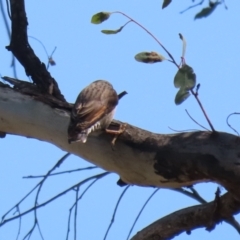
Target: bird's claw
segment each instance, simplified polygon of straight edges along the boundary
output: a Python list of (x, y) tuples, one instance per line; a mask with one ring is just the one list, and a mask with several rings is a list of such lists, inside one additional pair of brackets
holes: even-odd
[(117, 130), (106, 129), (106, 132), (110, 134), (114, 134), (115, 135), (112, 141), (111, 140), (111, 145), (114, 146), (115, 146), (115, 143), (117, 139), (119, 136), (120, 135), (126, 130), (127, 125), (125, 122), (124, 124), (120, 124), (119, 129)]

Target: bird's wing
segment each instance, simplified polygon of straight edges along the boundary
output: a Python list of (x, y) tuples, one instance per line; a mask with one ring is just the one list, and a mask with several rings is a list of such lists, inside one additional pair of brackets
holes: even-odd
[(117, 103), (117, 102), (114, 97), (109, 97), (105, 99), (101, 101), (102, 100), (92, 100), (85, 102), (77, 101), (75, 105), (74, 111), (72, 113), (72, 119), (73, 117), (75, 122), (76, 120), (76, 127), (80, 129), (80, 130), (84, 130), (95, 124), (98, 121), (106, 115), (110, 113), (116, 107)]

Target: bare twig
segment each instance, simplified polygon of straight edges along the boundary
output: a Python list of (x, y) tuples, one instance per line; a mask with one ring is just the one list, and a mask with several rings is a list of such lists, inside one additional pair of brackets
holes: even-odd
[(49, 55), (44, 44), (38, 39), (32, 36), (28, 36), (28, 38), (31, 38), (40, 43), (44, 50), (48, 58), (49, 58)]
[(227, 4), (226, 6), (225, 0), (222, 0), (222, 4), (223, 3), (226, 10), (228, 9)]
[(115, 206), (115, 208), (113, 212), (112, 218), (109, 225), (107, 230), (103, 239), (106, 240), (107, 238), (108, 233), (110, 230), (114, 222), (117, 210), (122, 198), (130, 186), (129, 184), (128, 186), (126, 186), (119, 197), (117, 202)]
[(42, 232), (40, 228), (39, 222), (38, 220), (37, 226), (39, 231), (40, 237), (41, 235), (42, 240), (44, 240), (44, 238)]
[[(19, 224), (18, 231), (17, 235), (16, 240), (18, 240), (19, 236), (20, 236), (21, 228), (21, 216), (19, 219)], [(18, 213), (20, 213), (20, 209), (18, 205), (16, 208)]]
[[(45, 181), (51, 173), (53, 171), (63, 163), (68, 156), (70, 156), (70, 153), (67, 153), (59, 160), (58, 161), (53, 167), (53, 168), (48, 171), (48, 172), (43, 178), (37, 185), (38, 189), (36, 194), (34, 206), (38, 206), (38, 198), (42, 187)], [(42, 235), (41, 236), (43, 240), (43, 237), (40, 228), (37, 216), (37, 208), (35, 208), (34, 213), (34, 219), (35, 217), (34, 223), (32, 227), (29, 231), (25, 236), (23, 239), (27, 239), (27, 237), (30, 237), (33, 232), (36, 226), (37, 227), (38, 227), (40, 235)]]
[(52, 52), (48, 58), (47, 70), (51, 64), (51, 66), (57, 65), (56, 64), (56, 63), (53, 59), (53, 57), (52, 57), (55, 52), (57, 48), (58, 47), (55, 47)]
[[(8, 24), (8, 22), (4, 9), (3, 5), (3, 1), (0, 1), (0, 6), (3, 19), (5, 27), (5, 28), (7, 31), (7, 33), (10, 40), (11, 35), (10, 28)], [(8, 8), (8, 0), (6, 0), (7, 4), (7, 10)]]
[[(86, 170), (90, 170), (100, 168), (96, 166), (90, 166), (88, 167), (81, 168), (70, 170), (62, 171), (60, 172), (48, 174), (50, 175), (48, 177), (52, 176), (56, 176), (57, 175), (69, 173), (81, 171)], [(27, 179), (38, 178), (42, 178), (46, 176), (44, 175), (39, 175), (35, 176), (29, 175), (31, 176), (24, 176), (23, 178)]]
[(28, 239), (26, 238), (30, 239), (33, 232), (35, 228), (36, 224), (36, 219), (35, 219), (33, 227), (31, 228), (23, 238), (23, 240)]
[(70, 227), (71, 215), (73, 209), (78, 202), (85, 194), (95, 182), (96, 182), (101, 178), (96, 178), (93, 182), (89, 184), (83, 192), (74, 203), (69, 210), (68, 222), (68, 226), (67, 231), (66, 240), (68, 240), (69, 235), (70, 231)]
[(11, 17), (9, 4), (9, 0), (6, 0), (7, 10), (10, 21), (11, 19)]
[(149, 30), (144, 27), (139, 23), (133, 19), (131, 17), (120, 11), (117, 11), (112, 13), (118, 13), (123, 15), (131, 21), (135, 23), (136, 24), (150, 35), (164, 50), (168, 55), (171, 59), (171, 62), (174, 64), (179, 68), (179, 67), (175, 60), (171, 54), (161, 43)]
[(191, 187), (188, 188), (192, 191), (193, 194), (199, 202), (205, 204), (203, 203), (207, 203), (207, 201), (200, 196), (198, 192), (194, 189), (195, 188), (191, 186)]
[(240, 113), (239, 112), (236, 112), (229, 114), (226, 120), (226, 122), (230, 129), (231, 128), (239, 137), (239, 132), (234, 128), (230, 125), (229, 120), (229, 118), (233, 115), (239, 115)]
[(49, 55), (45, 46), (40, 40), (32, 36), (28, 36), (28, 37), (33, 39), (39, 42), (43, 48), (46, 54), (48, 59), (47, 68), (48, 70), (50, 65), (52, 66), (56, 64), (53, 59), (52, 57), (57, 48), (55, 47), (50, 55)]
[(127, 239), (128, 240), (132, 232), (135, 225), (144, 209), (148, 203), (155, 194), (159, 189), (155, 189), (157, 190), (153, 190), (155, 191), (151, 194), (142, 207), (137, 216), (128, 234)]
[[(0, 5), (1, 11), (3, 18), (5, 26), (5, 28), (7, 31), (7, 33), (10, 40), (11, 34), (10, 28), (9, 26), (6, 15), (4, 9), (3, 5), (3, 1), (0, 1)], [(16, 64), (16, 60), (13, 54), (12, 55), (11, 67), (13, 68), (13, 73), (15, 78), (17, 78)], [(9, 8), (9, 4), (8, 0), (6, 0), (7, 10), (10, 20), (11, 18)]]
[(39, 205), (38, 204), (38, 197), (40, 193), (42, 187), (45, 181), (51, 173), (52, 172), (57, 168), (60, 167), (60, 166), (67, 158), (68, 157), (70, 156), (70, 153), (65, 154), (59, 161), (58, 159), (58, 161), (47, 173), (43, 178), (37, 185), (39, 186), (35, 199), (35, 206)]
[(230, 217), (229, 218), (224, 220), (225, 222), (229, 224), (240, 234), (240, 225), (236, 219), (232, 216)]
[(44, 202), (38, 205), (33, 207), (18, 215), (1, 221), (0, 226), (0, 227), (11, 221), (12, 221), (29, 213), (46, 205), (60, 197), (65, 194), (77, 187), (80, 186), (93, 179), (99, 178), (99, 179), (109, 174), (109, 172), (105, 172), (98, 174), (85, 179), (78, 183), (72, 186), (58, 194)]
[(194, 188), (190, 188), (192, 192), (189, 192), (189, 191), (182, 188), (176, 188), (174, 189), (170, 189), (168, 190), (172, 190), (183, 194), (193, 199), (194, 199), (203, 204), (208, 202), (202, 198), (197, 192), (196, 190), (193, 191), (192, 189)]
[(216, 131), (213, 126), (206, 113), (203, 107), (201, 102), (198, 97), (198, 93), (197, 95), (192, 89), (190, 90), (192, 94), (195, 98), (197, 100), (198, 104), (200, 107), (209, 125), (212, 131), (212, 132), (216, 132)]
[[(47, 176), (45, 175), (43, 180), (42, 180), (27, 194), (14, 206), (2, 216), (2, 222), (4, 222), (5, 217), (14, 209), (16, 208), (19, 209), (19, 206), (30, 194), (44, 182)], [(52, 170), (53, 171), (58, 165), (59, 167), (59, 163), (60, 165), (62, 160), (63, 161), (71, 154), (69, 153), (68, 153), (62, 157), (54, 166), (48, 173), (50, 174)], [(19, 216), (22, 214), (18, 214)]]
[(76, 202), (75, 206), (74, 217), (74, 239), (77, 239), (77, 218), (78, 204), (78, 196), (80, 187), (79, 185), (76, 189), (75, 202)]
[(196, 131), (200, 131), (202, 130), (196, 129), (192, 129), (178, 130), (174, 129), (168, 126), (169, 129), (175, 132), (181, 133), (188, 132)]
[(187, 11), (192, 8), (194, 8), (200, 5), (205, 1), (203, 0), (200, 1), (200, 2), (191, 6), (190, 6), (186, 9), (180, 12), (181, 14)]
[(38, 228), (39, 233), (42, 240), (44, 240), (43, 234), (42, 234), (39, 223), (37, 218), (35, 218), (33, 227), (29, 230), (29, 231), (23, 238), (23, 240), (28, 239), (30, 239), (33, 232), (36, 227)]
[(206, 128), (195, 120), (189, 113), (186, 108), (185, 110), (187, 114), (193, 122), (194, 122), (199, 126), (204, 129), (208, 131), (210, 131), (210, 130)]

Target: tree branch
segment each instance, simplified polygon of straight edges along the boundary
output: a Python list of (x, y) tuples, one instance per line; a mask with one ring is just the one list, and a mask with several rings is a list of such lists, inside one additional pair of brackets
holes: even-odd
[(193, 230), (199, 228), (206, 227), (209, 231), (214, 229), (216, 225), (222, 221), (227, 219), (233, 215), (240, 212), (240, 206), (239, 202), (234, 199), (231, 194), (227, 193), (222, 196), (217, 204), (219, 204), (216, 211), (216, 200), (206, 204), (198, 205), (179, 210), (164, 217), (148, 226), (136, 234), (131, 240), (150, 240), (154, 239), (161, 240), (171, 239), (183, 232)]
[[(240, 199), (240, 193), (239, 189), (240, 181), (240, 161), (239, 142), (235, 136), (227, 133), (196, 132), (164, 135), (162, 134), (155, 134), (128, 124), (126, 131), (117, 139), (115, 150), (112, 150), (111, 145), (112, 136), (100, 131), (91, 134), (86, 144), (77, 143), (73, 144), (68, 144), (67, 137), (67, 129), (69, 122), (69, 111), (56, 103), (53, 108), (39, 101), (42, 98), (34, 96), (28, 96), (7, 87), (0, 87), (0, 131), (12, 134), (33, 138), (52, 143), (63, 150), (74, 154), (108, 171), (118, 173), (125, 183), (143, 186), (150, 186), (168, 188), (176, 188), (184, 186), (188, 186), (200, 182), (205, 182), (210, 181), (219, 183), (232, 193), (238, 199)], [(114, 124), (120, 124), (116, 120)]]
[(27, 30), (27, 26), (28, 24), (24, 4), (24, 0), (10, 0), (11, 15), (12, 25), (12, 32), (10, 45), (6, 47), (9, 51), (13, 51), (12, 52), (25, 69), (26, 75), (31, 77), (33, 81), (43, 93), (51, 95), (58, 99), (58, 100), (65, 101), (65, 99), (60, 90), (57, 83), (54, 78), (52, 78), (50, 74), (47, 70), (45, 64), (41, 62), (35, 54), (28, 41)]

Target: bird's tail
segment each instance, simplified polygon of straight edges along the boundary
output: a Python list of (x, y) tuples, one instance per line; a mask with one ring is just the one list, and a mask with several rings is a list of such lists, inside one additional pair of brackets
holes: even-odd
[(85, 143), (87, 140), (87, 131), (82, 131), (76, 127), (76, 125), (74, 123), (70, 122), (68, 129), (68, 142), (69, 144), (73, 142), (80, 142)]
[(85, 143), (87, 140), (87, 134), (85, 133), (79, 133), (77, 134), (76, 134), (72, 136), (69, 135), (68, 138), (68, 142), (71, 143), (76, 142), (80, 142)]

